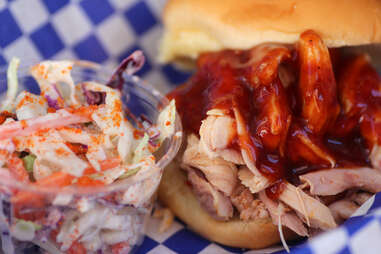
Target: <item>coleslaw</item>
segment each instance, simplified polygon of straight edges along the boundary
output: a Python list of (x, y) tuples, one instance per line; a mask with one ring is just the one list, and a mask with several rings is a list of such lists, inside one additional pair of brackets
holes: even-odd
[[(7, 72), (8, 88), (6, 98), (1, 105), (0, 122), (0, 177), (36, 189), (62, 188), (62, 193), (49, 195), (8, 186), (0, 186), (0, 225), (3, 253), (14, 253), (18, 243), (26, 241), (35, 243), (52, 253), (128, 253), (138, 242), (146, 214), (150, 209), (152, 197), (158, 186), (162, 171), (157, 165), (156, 153), (165, 141), (175, 134), (176, 108), (173, 100), (161, 111), (155, 124), (144, 118), (139, 119), (130, 113), (123, 103), (123, 73), (131, 75), (141, 67), (144, 61), (140, 50), (125, 59), (105, 85), (91, 80), (75, 83), (71, 74), (75, 62), (67, 61), (44, 61), (32, 67), (29, 71), (39, 85), (41, 93), (38, 95), (23, 91), (17, 94), (18, 87), (17, 70), (20, 60), (12, 59)], [(98, 192), (87, 195), (77, 195), (64, 190), (69, 189), (95, 189), (122, 183), (127, 183), (128, 188), (108, 193)]]

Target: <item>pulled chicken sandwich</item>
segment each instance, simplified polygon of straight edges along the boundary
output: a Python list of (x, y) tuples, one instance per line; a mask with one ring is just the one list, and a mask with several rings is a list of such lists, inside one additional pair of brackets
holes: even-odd
[(196, 62), (196, 71), (188, 81), (171, 92), (168, 97), (175, 100), (186, 133), (183, 151), (165, 173), (159, 191), (160, 200), (194, 230), (210, 240), (236, 247), (261, 248), (299, 236), (310, 236), (317, 232), (333, 229), (344, 221), (374, 193), (381, 191), (381, 79), (367, 54), (350, 54), (345, 47), (381, 42), (381, 3), (376, 1), (295, 1), (223, 0), (202, 1), (178, 0), (168, 2), (164, 14), (165, 28), (160, 57), (165, 62), (174, 61), (183, 65)]

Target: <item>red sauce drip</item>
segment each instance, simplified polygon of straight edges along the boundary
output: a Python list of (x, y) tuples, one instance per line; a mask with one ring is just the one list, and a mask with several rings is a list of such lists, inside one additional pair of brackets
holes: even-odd
[(186, 83), (177, 88), (168, 95), (168, 99), (175, 99), (177, 108), (181, 118), (184, 130), (189, 132), (198, 133), (201, 124), (201, 120), (205, 119), (206, 111), (207, 99), (204, 92), (208, 86), (208, 81), (204, 74), (202, 74), (203, 70), (200, 70), (200, 74), (199, 72)]
[(250, 91), (243, 85), (237, 74), (237, 70), (232, 67), (226, 59), (233, 57), (234, 51), (224, 51), (221, 53), (213, 53), (201, 55), (198, 61), (198, 70), (192, 78), (186, 83), (180, 86), (166, 96), (170, 99), (175, 99), (177, 108), (182, 119), (183, 126), (186, 131), (198, 134), (201, 122), (206, 116), (206, 112), (212, 108), (216, 108), (226, 110), (226, 113), (232, 115), (232, 107), (233, 103), (242, 108), (245, 114), (250, 114), (251, 111), (249, 99)]
[(281, 179), (279, 180), (277, 180), (273, 185), (266, 189), (266, 195), (271, 199), (276, 200), (285, 188), (285, 182)]
[[(330, 51), (334, 71), (338, 86), (338, 98), (341, 108), (340, 114), (332, 125), (323, 133), (315, 133), (306, 127), (306, 120), (301, 117), (301, 102), (297, 91), (299, 71), (299, 62), (297, 50), (289, 48), (289, 53), (282, 62), (282, 66), (291, 76), (290, 82), (282, 80), (277, 74), (271, 84), (259, 85), (250, 73), (257, 71), (253, 69), (252, 52), (262, 53), (255, 48), (247, 51), (235, 51), (229, 50), (213, 53), (207, 53), (200, 56), (197, 63), (198, 70), (190, 80), (170, 93), (168, 97), (176, 100), (176, 106), (181, 117), (185, 132), (198, 134), (202, 119), (206, 119), (206, 112), (211, 109), (222, 109), (228, 115), (235, 117), (233, 107), (238, 108), (244, 120), (249, 137), (236, 137), (229, 147), (234, 149), (247, 148), (261, 173), (274, 183), (265, 191), (271, 199), (276, 199), (283, 190), (285, 180), (298, 184), (298, 175), (315, 170), (331, 167), (330, 162), (318, 157), (299, 140), (295, 138), (299, 135), (306, 137), (320, 147), (322, 152), (329, 154), (336, 162), (336, 167), (370, 166), (369, 152), (375, 141), (381, 144), (381, 124), (376, 124), (378, 117), (381, 123), (381, 80), (377, 73), (370, 65), (359, 60), (351, 60), (353, 66), (347, 66), (338, 51)], [(274, 97), (281, 105), (280, 120), (283, 132), (276, 135), (268, 134), (271, 120), (269, 116), (273, 106), (270, 102)], [(350, 91), (355, 90), (353, 94), (354, 112), (349, 118), (343, 111), (345, 89), (341, 83), (347, 83), (352, 81)], [(360, 124), (360, 116), (365, 117), (364, 123)], [(287, 82), (288, 87), (284, 88), (283, 82)]]

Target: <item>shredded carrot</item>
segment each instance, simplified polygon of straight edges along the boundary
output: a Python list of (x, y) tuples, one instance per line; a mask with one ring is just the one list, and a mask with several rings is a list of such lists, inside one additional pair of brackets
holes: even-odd
[(94, 167), (89, 167), (85, 169), (83, 173), (83, 175), (90, 175), (98, 172), (96, 170)]
[(102, 181), (91, 178), (88, 176), (83, 176), (79, 178), (78, 179), (76, 183), (79, 186), (85, 187), (96, 186), (102, 186), (105, 184)]
[[(114, 168), (120, 165), (121, 161), (120, 157), (112, 157), (114, 158), (107, 159), (99, 162), (102, 171), (103, 171)], [(89, 167), (85, 169), (84, 174), (84, 175), (88, 175), (93, 174), (98, 172), (92, 167)]]
[(0, 149), (0, 157), (5, 163), (6, 167), (14, 178), (19, 181), (25, 183), (29, 182), (29, 176), (24, 166), (24, 165), (23, 161), (19, 158), (17, 154), (13, 153), (10, 153), (10, 152), (6, 150)]
[(56, 111), (56, 109), (52, 107), (49, 107), (47, 110), (48, 113), (55, 113)]
[(100, 162), (100, 166), (102, 171), (107, 170), (113, 168), (114, 168), (120, 165), (121, 161), (120, 157), (112, 157), (114, 158), (107, 159)]
[(75, 241), (67, 251), (68, 254), (85, 254), (87, 253), (86, 249), (80, 242), (76, 241)]
[(87, 153), (88, 149), (87, 147), (83, 145), (78, 143), (73, 143), (68, 142), (64, 143), (69, 147), (69, 149), (75, 153), (77, 155), (82, 155)]
[[(25, 220), (30, 221), (38, 221), (42, 220), (47, 217), (46, 216), (47, 211), (45, 209), (31, 210), (26, 212), (24, 208), (25, 208), (27, 204), (21, 204), (23, 205), (17, 204), (13, 204), (13, 211), (14, 215), (16, 218)], [(40, 203), (42, 204), (38, 207), (43, 207), (44, 205), (44, 203)]]
[(21, 143), (19, 139), (15, 138), (12, 138), (12, 141), (16, 147), (19, 147)]
[[(63, 187), (71, 184), (74, 177), (71, 175), (67, 173), (60, 171), (61, 172), (56, 172), (46, 177), (41, 179), (35, 183), (34, 184), (34, 185), (44, 187)], [(10, 199), (13, 204), (26, 204), (37, 207), (42, 207), (44, 204), (44, 198), (42, 195), (32, 192), (24, 191), (20, 191)]]
[(119, 242), (121, 243), (114, 244), (111, 246), (111, 250), (112, 254), (121, 254), (128, 253), (130, 249), (130, 244), (127, 242)]
[(28, 206), (38, 208), (43, 207), (45, 206), (45, 202), (44, 197), (34, 192), (20, 191), (15, 195), (11, 197), (11, 202), (15, 207), (19, 207)]
[(16, 178), (18, 180), (22, 182), (29, 182), (29, 176), (25, 168), (22, 160), (15, 155), (11, 155), (7, 162), (7, 166), (11, 172)]
[(71, 183), (74, 178), (75, 177), (67, 173), (60, 171), (58, 172), (52, 173), (52, 174), (48, 176), (43, 178), (36, 182), (36, 185), (46, 187), (63, 187), (71, 184)]

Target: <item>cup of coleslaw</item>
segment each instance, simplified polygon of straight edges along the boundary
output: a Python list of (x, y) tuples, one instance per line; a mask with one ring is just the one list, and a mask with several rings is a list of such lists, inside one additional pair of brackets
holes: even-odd
[(38, 245), (49, 253), (109, 253), (118, 254), (134, 252), (142, 242), (147, 219), (151, 213), (156, 191), (164, 168), (176, 155), (181, 143), (181, 124), (174, 107), (174, 102), (170, 102), (149, 84), (132, 75), (127, 75), (119, 70), (114, 73), (95, 63), (84, 61), (46, 61), (38, 64), (17, 68), (18, 61), (11, 63), (8, 70), (0, 70), (0, 87), (8, 86), (8, 90), (3, 94), (0, 117), (0, 228), (3, 253), (19, 253), (32, 245)]

